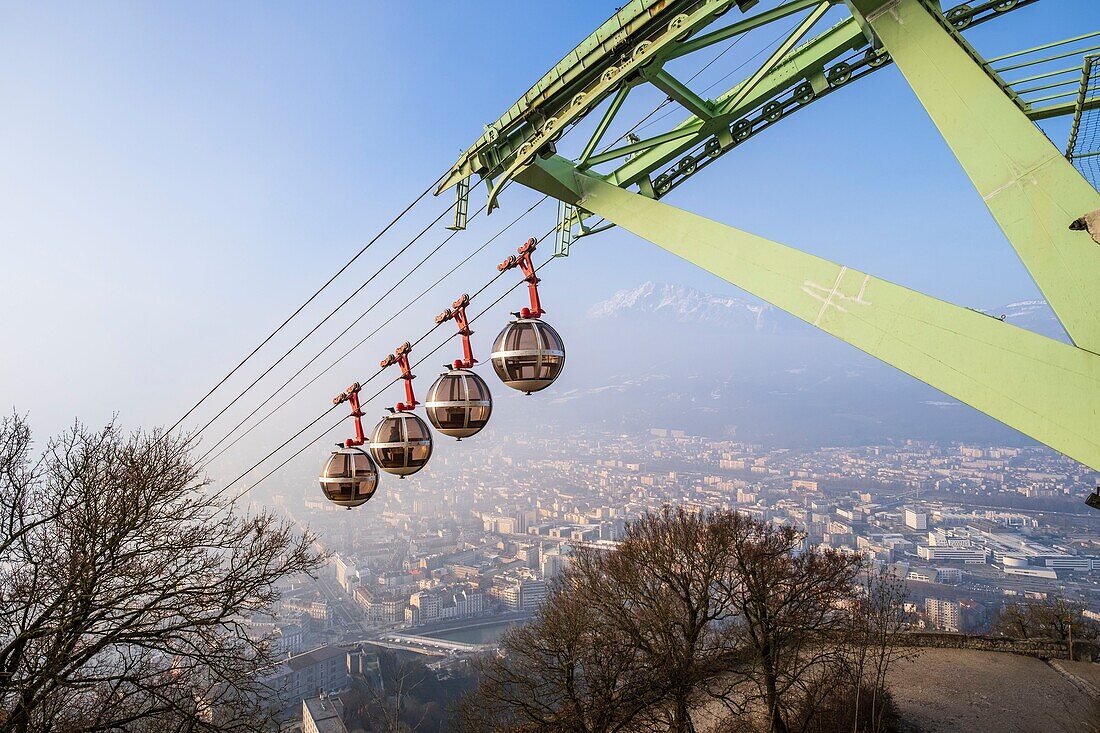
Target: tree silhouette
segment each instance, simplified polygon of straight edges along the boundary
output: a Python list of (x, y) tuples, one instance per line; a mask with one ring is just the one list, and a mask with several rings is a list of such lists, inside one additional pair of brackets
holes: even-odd
[[(896, 655), (891, 646), (905, 595), (887, 577), (870, 576), (861, 587), (856, 578), (863, 567), (860, 557), (831, 550), (806, 550), (801, 533), (728, 511), (699, 513), (669, 507), (629, 523), (625, 537), (613, 551), (580, 546), (534, 622), (506, 633), (499, 654), (481, 660), (479, 686), (463, 703), (463, 718), (469, 731), (540, 733), (547, 730), (598, 733), (656, 730), (689, 733), (696, 730), (695, 717), (704, 706), (724, 711), (723, 729), (734, 731), (850, 731), (866, 709), (867, 729), (879, 730), (888, 701), (884, 689), (885, 672)], [(860, 707), (860, 690), (870, 702)], [(824, 726), (823, 710), (834, 727)]]
[[(510, 628), (501, 638), (501, 653), (482, 657), (474, 663), (478, 678), (478, 689), (462, 701), (458, 712), (468, 731), (531, 733), (616, 733), (623, 730), (634, 730), (639, 714), (652, 704), (654, 693), (639, 653), (617, 627), (606, 622), (588, 602), (591, 597), (583, 575), (574, 569), (566, 572), (553, 589), (534, 622)], [(585, 550), (579, 552), (588, 559), (596, 559)]]
[(842, 659), (843, 646), (835, 642), (852, 624), (852, 616), (843, 610), (851, 607), (854, 581), (862, 565), (860, 557), (829, 549), (803, 551), (804, 536), (793, 528), (759, 521), (735, 514), (730, 548), (732, 569), (728, 594), (744, 652), (736, 670), (750, 681), (756, 697), (767, 712), (770, 731), (789, 733), (796, 700), (810, 700), (812, 708), (815, 691), (823, 697), (829, 688), (823, 681)]
[(1045, 638), (1063, 642), (1091, 642), (1100, 639), (1100, 622), (1085, 616), (1086, 606), (1082, 603), (1072, 601), (1061, 595), (1017, 603), (1010, 603), (1000, 610), (992, 622), (995, 633), (1022, 639)]
[(49, 443), (39, 459), (32, 459), (31, 433), (24, 419), (16, 415), (0, 423), (0, 732), (129, 730), (138, 731), (259, 731), (265, 722), (263, 703), (268, 694), (257, 673), (275, 661), (268, 643), (250, 637), (245, 624), (252, 613), (269, 612), (277, 596), (275, 582), (287, 574), (313, 571), (321, 559), (310, 549), (312, 541), (268, 513), (247, 514), (206, 488), (182, 438), (158, 433), (125, 435), (114, 425), (92, 431), (79, 425)]

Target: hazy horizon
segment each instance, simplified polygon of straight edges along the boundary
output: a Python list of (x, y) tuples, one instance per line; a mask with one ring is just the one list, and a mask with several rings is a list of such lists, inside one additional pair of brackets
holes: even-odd
[[(9, 113), (0, 122), (6, 140), (0, 172), (0, 232), (7, 256), (0, 284), (11, 317), (0, 324), (10, 357), (0, 362), (0, 405), (28, 414), (40, 436), (56, 433), (77, 418), (98, 425), (116, 415), (127, 426), (169, 425), (423, 187), (541, 72), (615, 8), (574, 2), (567, 11), (530, 6), (523, 11), (544, 30), (535, 36), (505, 33), (507, 6), (488, 3), (476, 17), (459, 9), (404, 6), (376, 15), (350, 4), (307, 9), (279, 5), (265, 13), (213, 4), (193, 8), (59, 5), (7, 6), (0, 29), (0, 97)], [(981, 308), (1040, 296), (897, 70), (891, 67), (758, 138), (672, 197), (672, 202), (967, 306)], [(580, 330), (602, 335), (583, 315), (594, 302), (649, 280), (670, 282), (725, 296), (740, 296), (738, 290), (627, 234), (615, 230), (576, 244), (571, 257), (546, 270), (543, 292), (549, 316), (569, 343)], [(393, 345), (427, 331), (432, 317), (463, 291), (474, 291), (495, 274), (495, 265), (527, 237), (543, 233), (553, 222), (553, 206), (544, 204), (286, 408), (276, 431), (257, 431), (266, 443), (283, 439), (354, 379), (365, 379)], [(225, 403), (451, 201), (428, 200), (377, 245), (219, 393)], [(472, 223), (336, 346), (354, 343), (537, 199), (516, 185), (505, 194), (502, 210)], [(446, 233), (439, 226), (365, 290), (227, 415), (227, 429), (386, 290)], [(1090, 3), (1082, 1), (1024, 8), (1010, 18), (974, 29), (971, 39), (992, 54), (1024, 38), (1063, 37), (1088, 18)], [(506, 302), (475, 326), (483, 353), (511, 306)], [(439, 43), (401, 44), (399, 29), (411, 26)], [(888, 154), (893, 162), (869, 175), (860, 162)], [(423, 112), (412, 98), (427, 98), (447, 115)], [(567, 372), (572, 380), (589, 368), (574, 357)], [(496, 44), (463, 44), (476, 29)], [(759, 51), (748, 47), (727, 56), (730, 65)], [(195, 430), (214, 412), (200, 410), (186, 427)], [(721, 80), (717, 67), (699, 78), (700, 85)], [(1053, 139), (1064, 137), (1064, 120), (1050, 125)], [(660, 344), (642, 344), (639, 362)], [(359, 43), (369, 24), (373, 44)], [(851, 110), (862, 110), (855, 134)]]

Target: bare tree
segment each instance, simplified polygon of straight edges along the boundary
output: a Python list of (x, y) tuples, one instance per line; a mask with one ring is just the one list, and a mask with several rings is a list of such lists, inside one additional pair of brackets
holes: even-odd
[(340, 693), (345, 709), (345, 722), (350, 730), (362, 729), (387, 733), (414, 733), (418, 731), (449, 731), (457, 727), (453, 708), (460, 698), (472, 688), (474, 679), (463, 659), (444, 678), (409, 652), (378, 650), (375, 665), (365, 665), (364, 673), (352, 676), (350, 688)]
[(861, 565), (861, 558), (830, 549), (803, 550), (804, 536), (790, 526), (780, 526), (737, 515), (729, 548), (734, 569), (728, 593), (744, 645), (737, 671), (751, 681), (766, 711), (769, 732), (788, 733), (797, 707), (814, 709), (828, 691), (829, 670), (841, 662), (842, 646), (835, 642), (850, 622), (843, 610), (852, 597), (853, 583)]
[[(873, 576), (861, 592), (856, 585), (861, 558), (830, 550), (805, 550), (801, 533), (733, 512), (694, 513), (668, 508), (630, 523), (624, 539), (612, 552), (580, 548), (535, 623), (506, 633), (500, 655), (482, 661), (478, 688), (463, 704), (468, 729), (485, 733), (571, 731), (586, 733), (657, 730), (687, 733), (695, 730), (694, 712), (715, 701), (725, 706), (726, 718), (716, 722), (713, 707), (707, 717), (728, 731), (835, 732), (851, 729), (851, 687), (862, 683), (873, 701), (862, 709), (886, 710), (885, 675), (896, 655), (891, 645), (903, 599), (901, 588), (885, 576)], [(852, 651), (858, 648), (862, 667), (855, 680), (849, 668)], [(854, 624), (861, 624), (860, 635), (851, 634)]]
[(718, 699), (737, 710), (740, 701), (730, 694), (736, 684), (729, 659), (738, 653), (738, 639), (729, 622), (733, 611), (729, 598), (730, 546), (739, 517), (731, 512), (698, 514), (665, 507), (663, 511), (646, 515), (628, 525), (625, 537), (613, 552), (578, 548), (559, 588), (552, 594), (536, 623), (509, 633), (504, 639), (502, 659), (484, 662), (479, 690), (468, 702), (473, 730), (578, 731), (589, 733), (625, 730), (660, 729), (683, 733), (695, 730), (691, 712), (706, 700)]
[(48, 444), (40, 459), (33, 462), (30, 430), (19, 416), (0, 421), (0, 499), (4, 522), (0, 539), (0, 732), (129, 730), (140, 731), (253, 731), (262, 727), (264, 689), (258, 673), (274, 661), (268, 643), (250, 637), (245, 624), (251, 614), (269, 612), (278, 595), (274, 583), (286, 574), (313, 571), (321, 559), (311, 549), (311, 541), (268, 513), (244, 514), (206, 487), (181, 438), (160, 433), (124, 435), (113, 424), (95, 432), (79, 425)]
[(422, 682), (410, 665), (404, 664), (395, 658), (395, 664), (389, 689), (385, 686), (368, 685), (368, 691), (373, 704), (370, 708), (373, 729), (377, 729), (386, 733), (413, 733), (419, 729), (424, 719), (424, 710), (418, 720), (411, 722), (404, 720), (407, 709), (406, 697), (412, 694)]
[[(894, 644), (894, 636), (903, 630), (909, 621), (905, 608), (907, 593), (905, 583), (889, 568), (882, 566), (878, 568), (866, 568), (849, 608), (850, 630), (847, 649), (846, 670), (851, 676), (850, 686), (853, 694), (852, 726), (853, 733), (857, 733), (859, 722), (867, 716), (872, 733), (883, 730), (886, 705), (886, 680), (891, 666), (898, 661), (914, 657), (918, 650)], [(864, 694), (868, 689), (872, 695), (869, 701), (865, 699)], [(868, 705), (868, 715), (863, 715), (864, 705)]]
[[(654, 696), (638, 653), (618, 629), (604, 622), (589, 602), (591, 596), (583, 574), (570, 568), (555, 586), (533, 623), (511, 628), (502, 636), (500, 653), (477, 659), (478, 688), (461, 703), (459, 713), (467, 730), (491, 733), (514, 731), (529, 733), (610, 733), (636, 729), (635, 724)], [(588, 560), (597, 560), (592, 550), (579, 550)]]
[(994, 630), (1003, 635), (1026, 639), (1031, 638), (1046, 638), (1069, 643), (1100, 640), (1100, 623), (1085, 616), (1086, 605), (1070, 600), (1063, 595), (1019, 603), (1007, 604), (998, 614), (993, 623)]
[(606, 555), (584, 554), (574, 564), (590, 592), (590, 603), (637, 651), (654, 687), (664, 699), (662, 707), (671, 732), (688, 733), (695, 730), (691, 711), (707, 699), (720, 700), (733, 710), (740, 709), (740, 700), (730, 695), (738, 680), (732, 670), (731, 659), (741, 654), (741, 638), (729, 621), (736, 613), (729, 577), (734, 568), (730, 561), (739, 526), (748, 518), (733, 512), (694, 513), (666, 507), (660, 512), (647, 514), (630, 524), (624, 539), (615, 551)]
[(1039, 632), (1033, 625), (1033, 621), (1028, 604), (1010, 603), (998, 611), (991, 624), (994, 632), (1002, 635), (1020, 639), (1027, 639)]

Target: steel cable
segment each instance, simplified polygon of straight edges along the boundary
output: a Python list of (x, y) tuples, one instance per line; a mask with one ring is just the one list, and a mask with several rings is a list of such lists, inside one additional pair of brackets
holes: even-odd
[[(394, 292), (394, 287), (380, 297), (340, 333), (276, 389), (243, 419), (231, 429), (200, 458), (199, 462), (213, 461), (262, 424), (276, 412), (313, 384), (321, 377), (345, 359), (424, 296), (528, 215), (549, 197), (544, 196), (494, 234), (476, 249), (468, 254), (448, 271), (375, 328), (366, 336), (304, 384), (267, 414), (220, 450), (216, 450), (248, 421), (268, 404), (295, 379), (299, 376), (352, 328), (374, 309), (381, 301)], [(413, 267), (405, 277), (413, 273), (458, 232), (453, 232), (434, 250)]]
[(263, 371), (254, 380), (223, 407), (197, 431), (188, 437), (189, 443), (198, 437), (217, 420), (308, 339), (372, 282), (379, 275), (384, 271), (446, 215), (455, 206), (453, 205), (441, 213), (412, 239), (402, 247), (365, 281), (332, 310), (274, 362)]
[[(233, 504), (292, 460), (299, 456), (342, 424), (346, 417), (342, 417), (340, 421), (334, 424), (277, 465), (255, 482), (238, 493), (229, 503)], [(216, 493), (216, 497), (237, 483), (249, 473), (326, 416), (337, 405), (334, 405), (292, 436), (254, 465)], [(469, 321), (472, 324), (495, 306), (522, 284), (525, 280), (519, 280), (503, 293), (486, 308)], [(417, 367), (438, 351), (458, 334), (454, 332), (410, 367)], [(363, 403), (364, 404), (375, 399), (401, 379), (397, 377)], [(536, 273), (556, 258), (552, 256), (544, 260), (536, 269)], [(432, 333), (441, 324), (437, 324), (416, 342), (417, 344)], [(502, 271), (477, 293), (482, 292), (504, 273)], [(470, 296), (472, 301), (475, 296)], [(377, 373), (370, 378), (376, 377)]]
[(316, 291), (238, 363), (227, 373), (201, 398), (166, 430), (166, 434), (170, 433), (177, 427), (200, 406), (222, 385), (298, 315), (377, 241), (385, 234), (443, 180), (445, 173), (421, 193), (373, 237), (349, 260)]
[[(240, 481), (291, 442), (318, 423), (339, 406), (334, 404), (270, 452), (215, 493), (215, 499)], [(248, 487), (231, 500), (230, 504), (235, 503), (238, 499), (288, 462), (299, 455), (320, 440), (347, 418), (342, 416), (341, 420), (280, 464), (254, 484)], [(475, 322), (525, 281), (520, 279), (481, 312), (469, 320), (471, 324)], [(415, 362), (414, 366), (418, 366), (449, 342), (458, 333), (452, 333), (432, 350)], [(469, 298), (471, 302), (480, 295), (503, 275), (505, 271), (500, 271)], [(370, 402), (399, 381), (400, 377), (395, 378), (364, 402)], [(415, 347), (443, 324), (437, 323), (411, 344)], [(361, 387), (371, 382), (386, 370), (384, 368), (378, 370), (365, 381), (360, 383)], [(555, 258), (551, 256), (537, 267), (536, 271), (540, 270)], [(540, 242), (556, 230), (556, 225), (536, 241)]]

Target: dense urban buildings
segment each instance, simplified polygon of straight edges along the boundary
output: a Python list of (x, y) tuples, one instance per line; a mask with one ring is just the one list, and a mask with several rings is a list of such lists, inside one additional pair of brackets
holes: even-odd
[(334, 507), (321, 497), (311, 476), (287, 478), (270, 497), (284, 513), (316, 532), (331, 557), (323, 577), (288, 582), (277, 618), (256, 621), (278, 630), (290, 656), (279, 672), (288, 687), (303, 695), (338, 692), (353, 662), (348, 650), (362, 644), (427, 653), (439, 665), (481, 649), (507, 625), (530, 617), (579, 544), (613, 547), (631, 518), (671, 503), (697, 509), (730, 508), (803, 530), (807, 545), (828, 545), (889, 566), (907, 582), (916, 625), (945, 632), (986, 632), (992, 615), (1007, 602), (1065, 594), (1100, 612), (1100, 517), (1080, 502), (1097, 481), (1096, 473), (1045, 448), (905, 443), (797, 451), (702, 437), (656, 428), (641, 435), (610, 434), (592, 430), (540, 437), (497, 434), (483, 441), (463, 441), (461, 451), (440, 451), (424, 475), (405, 481), (386, 481), (369, 504), (352, 513)]

